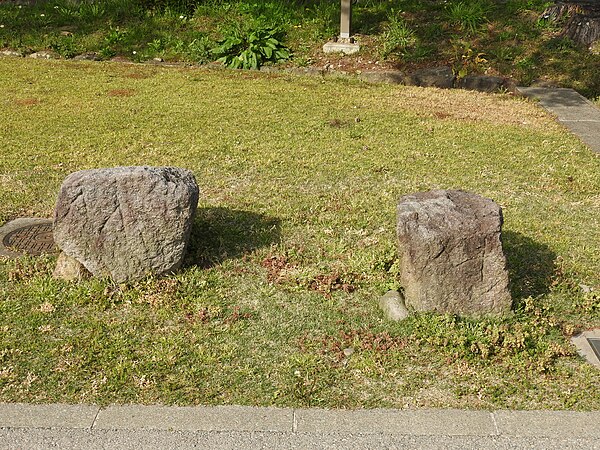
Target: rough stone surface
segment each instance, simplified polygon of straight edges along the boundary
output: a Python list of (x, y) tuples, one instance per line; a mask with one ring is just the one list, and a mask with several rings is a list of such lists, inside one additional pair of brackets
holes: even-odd
[(17, 57), (22, 57), (22, 54), (19, 52), (13, 50), (7, 49), (3, 50), (0, 50), (0, 56)]
[(76, 55), (73, 59), (73, 60), (78, 61), (97, 61), (101, 60), (101, 59), (97, 53), (93, 52), (87, 52), (89, 53), (85, 53), (78, 55)]
[(404, 299), (401, 293), (394, 290), (390, 290), (381, 298), (379, 304), (384, 313), (385, 317), (393, 321), (400, 321), (405, 319), (409, 316), (409, 312), (405, 305)]
[(406, 75), (399, 71), (393, 70), (388, 70), (386, 71), (367, 71), (363, 72), (358, 76), (361, 80), (372, 83), (406, 84)]
[(398, 207), (398, 234), (401, 263), (401, 282), (404, 288), (406, 306), (413, 310), (479, 316), (487, 314), (502, 314), (510, 311), (511, 299), (508, 289), (508, 275), (501, 240), (502, 212), (499, 206), (493, 201), (471, 193), (453, 190), (439, 190), (408, 195), (401, 198)]
[(412, 84), (417, 86), (426, 87), (453, 88), (455, 77), (450, 67), (439, 67), (437, 68), (432, 68), (422, 69), (415, 72), (406, 79), (407, 84)]
[(90, 272), (78, 261), (62, 252), (61, 252), (58, 258), (53, 275), (54, 278), (70, 281), (82, 280), (91, 276)]
[(183, 259), (197, 205), (199, 192), (193, 174), (185, 169), (166, 167), (116, 167), (118, 168), (85, 170), (71, 174), (64, 180), (59, 193), (54, 215), (54, 239), (63, 252), (80, 262), (95, 276), (109, 276), (118, 282), (140, 279), (149, 274), (160, 275), (177, 269)]
[(484, 92), (494, 92), (502, 89), (506, 89), (509, 87), (506, 80), (500, 77), (481, 75), (469, 75), (459, 80), (458, 87), (469, 90), (474, 90)]
[[(326, 70), (318, 67), (314, 67), (308, 66), (310, 67), (299, 67), (286, 69), (287, 72), (298, 75), (315, 76), (323, 76)], [(264, 67), (270, 67), (268, 66), (261, 66), (261, 72)]]
[(132, 63), (131, 59), (128, 58), (124, 56), (115, 56), (110, 59), (111, 62), (124, 63)]
[(36, 52), (28, 55), (29, 58), (38, 59), (58, 59), (59, 57), (60, 56), (56, 53), (51, 51), (39, 51), (41, 52)]

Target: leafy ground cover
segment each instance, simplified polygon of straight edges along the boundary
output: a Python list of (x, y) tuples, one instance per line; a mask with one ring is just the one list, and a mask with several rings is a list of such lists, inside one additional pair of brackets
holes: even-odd
[[(79, 169), (120, 165), (177, 165), (193, 170), (203, 193), (184, 270), (171, 276), (123, 286), (96, 279), (72, 283), (52, 279), (54, 256), (0, 261), (0, 401), (259, 405), (347, 407), (429, 407), (598, 409), (600, 405), (600, 372), (576, 355), (568, 337), (581, 330), (600, 326), (600, 159), (530, 102), (509, 96), (391, 86), (244, 71), (220, 71), (97, 63), (25, 60), (0, 58), (0, 223), (22, 216), (50, 217), (59, 185), (66, 175)], [(462, 188), (494, 199), (503, 207), (505, 218), (504, 244), (508, 259), (515, 313), (511, 318), (478, 320), (419, 314), (399, 324), (384, 321), (376, 302), (387, 289), (398, 287), (395, 241), (395, 204), (402, 194), (436, 188)]]
[[(537, 80), (550, 81), (576, 89), (590, 98), (600, 97), (600, 54), (598, 46), (590, 49), (578, 45), (562, 35), (564, 19), (557, 21), (542, 17), (543, 10), (555, 2), (543, 0), (362, 0), (354, 6), (353, 29), (363, 48), (358, 56), (340, 57), (321, 54), (322, 44), (339, 33), (339, 1), (235, 0), (225, 2), (208, 0), (166, 0), (147, 2), (131, 0), (85, 1), (49, 0), (22, 4), (0, 1), (0, 47), (16, 49), (26, 54), (43, 49), (52, 49), (66, 59), (85, 52), (96, 52), (103, 60), (120, 55), (139, 62), (159, 58), (169, 61), (205, 63), (222, 58), (230, 63), (252, 67), (255, 58), (278, 63), (287, 59), (287, 46), (292, 52), (291, 65), (325, 67), (348, 71), (394, 68), (409, 71), (422, 67), (449, 65), (459, 77), (485, 73), (512, 77), (523, 85)], [(244, 55), (241, 62), (220, 53), (219, 48)], [(266, 42), (275, 35), (275, 42)]]

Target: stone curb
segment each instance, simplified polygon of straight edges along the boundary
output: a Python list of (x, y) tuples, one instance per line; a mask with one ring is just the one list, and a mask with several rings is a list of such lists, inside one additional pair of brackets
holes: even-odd
[[(449, 66), (441, 66), (422, 69), (408, 73), (394, 69), (374, 70), (359, 70), (352, 72), (332, 69), (326, 65), (325, 67), (293, 67), (261, 66), (260, 72), (289, 74), (301, 76), (319, 76), (325, 78), (344, 78), (361, 80), (370, 83), (383, 83), (423, 87), (432, 87), (446, 89), (462, 89), (490, 93), (506, 91), (514, 93), (516, 82), (510, 78), (484, 75), (468, 75), (460, 79), (456, 77)], [(222, 70), (226, 67), (212, 63), (201, 65), (186, 62), (165, 62), (158, 58), (149, 61), (135, 62), (125, 57), (116, 56), (105, 62), (137, 65), (171, 67), (193, 67), (214, 70)], [(7, 49), (0, 51), (0, 57), (26, 57), (36, 59), (71, 60), (78, 62), (85, 61), (95, 62), (99, 61), (94, 53), (85, 53), (69, 59), (60, 58), (55, 52), (41, 51), (26, 55)]]
[(396, 410), (383, 409), (365, 410), (337, 410), (234, 406), (196, 407), (138, 406), (132, 405), (101, 408), (93, 405), (69, 405), (59, 404), (37, 405), (0, 403), (0, 428), (34, 428), (147, 431), (154, 430), (208, 432), (287, 432), (311, 434), (343, 434), (350, 433), (416, 436), (536, 437), (545, 438), (600, 438), (600, 411), (586, 412), (558, 411), (485, 411), (442, 409)]

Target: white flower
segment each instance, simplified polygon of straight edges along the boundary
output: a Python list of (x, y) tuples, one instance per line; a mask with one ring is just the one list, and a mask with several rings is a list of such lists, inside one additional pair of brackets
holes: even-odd
[(0, 28), (4, 28), (4, 24), (0, 24)]
[(45, 14), (41, 13), (43, 14), (40, 14), (40, 17), (45, 17)]
[(135, 51), (132, 52), (134, 55), (138, 53)]
[(181, 15), (178, 17), (181, 19), (185, 19), (185, 16)]
[(55, 8), (53, 9), (57, 9), (60, 7), (57, 5), (53, 7)]

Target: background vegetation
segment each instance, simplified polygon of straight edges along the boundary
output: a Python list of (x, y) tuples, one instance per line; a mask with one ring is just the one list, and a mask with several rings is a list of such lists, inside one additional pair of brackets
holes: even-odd
[[(573, 87), (592, 99), (600, 95), (600, 58), (598, 48), (587, 49), (577, 45), (562, 35), (562, 23), (542, 18), (542, 11), (554, 2), (546, 0), (361, 0), (354, 6), (354, 31), (363, 49), (358, 56), (340, 58), (322, 55), (321, 48), (325, 41), (337, 35), (339, 26), (339, 0), (233, 0), (229, 1), (199, 0), (159, 0), (150, 2), (129, 0), (90, 1), (48, 0), (29, 5), (0, 4), (0, 47), (15, 49), (25, 54), (44, 49), (52, 49), (66, 59), (89, 51), (104, 59), (119, 55), (139, 62), (159, 58), (169, 61), (207, 63), (224, 56), (218, 52), (211, 51), (229, 40), (263, 35), (250, 53), (260, 55), (268, 48), (266, 36), (276, 36), (277, 46), (283, 53), (263, 61), (279, 62), (287, 60), (286, 47), (291, 49), (293, 57), (289, 64), (298, 66), (325, 65), (352, 71), (391, 67), (408, 70), (426, 66), (451, 65), (458, 76), (486, 73), (513, 77), (525, 85), (537, 80), (551, 80), (564, 86)], [(238, 55), (252, 46), (246, 42), (243, 46), (231, 45)]]

